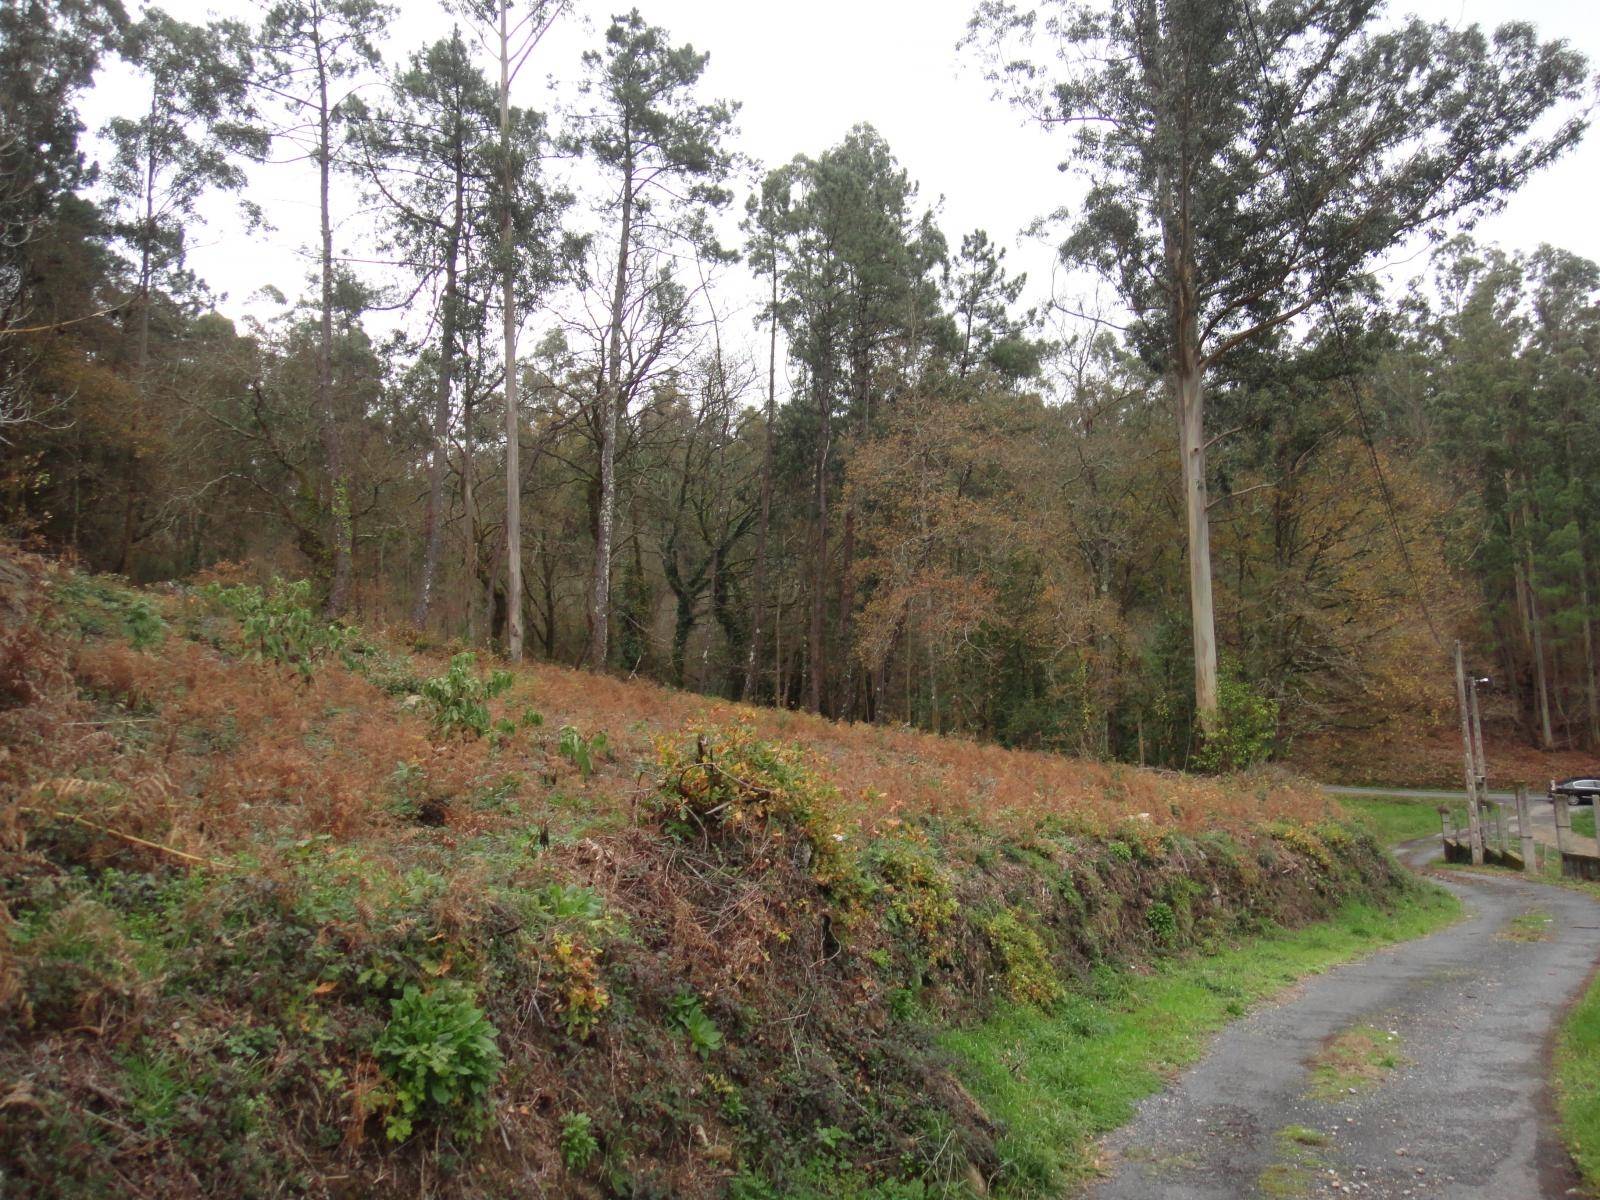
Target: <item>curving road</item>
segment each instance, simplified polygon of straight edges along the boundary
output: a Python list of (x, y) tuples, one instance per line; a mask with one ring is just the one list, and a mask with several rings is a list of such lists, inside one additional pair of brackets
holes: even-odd
[[(1393, 947), (1304, 982), (1283, 999), (1238, 1021), (1219, 1036), (1207, 1057), (1142, 1104), (1134, 1120), (1106, 1142), (1108, 1176), (1087, 1191), (1096, 1200), (1239, 1200), (1246, 1197), (1336, 1197), (1534, 1200), (1572, 1195), (1577, 1179), (1556, 1135), (1546, 1078), (1549, 1043), (1560, 1017), (1600, 960), (1600, 905), (1578, 892), (1506, 876), (1460, 875), (1443, 882), (1466, 902), (1467, 919), (1428, 937)], [(1392, 1063), (1352, 1089), (1313, 1072), (1313, 1064), (1341, 1034), (1384, 1038)], [(1415, 866), (1438, 854), (1437, 837), (1401, 847), (1402, 859)]]

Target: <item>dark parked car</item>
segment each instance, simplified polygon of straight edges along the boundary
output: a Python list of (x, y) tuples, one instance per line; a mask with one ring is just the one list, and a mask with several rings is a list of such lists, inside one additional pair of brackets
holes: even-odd
[(1597, 796), (1600, 796), (1600, 777), (1592, 776), (1580, 776), (1558, 781), (1551, 781), (1548, 797), (1552, 801), (1559, 795), (1567, 797), (1572, 804), (1594, 804)]

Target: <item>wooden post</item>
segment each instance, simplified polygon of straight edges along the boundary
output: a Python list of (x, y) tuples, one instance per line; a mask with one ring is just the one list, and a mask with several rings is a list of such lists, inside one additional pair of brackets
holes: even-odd
[(1531, 824), (1528, 791), (1526, 785), (1518, 784), (1516, 790), (1517, 822), (1525, 873), (1532, 874), (1537, 873), (1535, 844)]
[(1556, 796), (1553, 801), (1556, 836), (1556, 847), (1559, 854), (1565, 854), (1564, 843), (1562, 833), (1563, 829), (1570, 829), (1570, 816), (1568, 812), (1568, 799), (1564, 796)]
[(1479, 793), (1484, 802), (1488, 802), (1487, 772), (1486, 759), (1481, 728), (1480, 706), (1476, 678), (1471, 676), (1467, 681), (1469, 704), (1471, 719), (1471, 737), (1474, 755), (1474, 764)]
[(1505, 814), (1505, 806), (1497, 801), (1494, 807), (1500, 850), (1503, 855), (1508, 850)]
[(1478, 793), (1476, 764), (1472, 737), (1469, 704), (1461, 644), (1458, 639), (1454, 648), (1454, 660), (1464, 757), (1464, 779), (1468, 810), (1469, 833), (1471, 844), (1471, 863), (1480, 867), (1484, 862), (1482, 836), (1477, 807)]

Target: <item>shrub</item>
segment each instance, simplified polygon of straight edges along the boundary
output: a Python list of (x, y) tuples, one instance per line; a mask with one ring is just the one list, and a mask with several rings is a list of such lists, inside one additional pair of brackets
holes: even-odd
[(242, 640), (256, 656), (292, 666), (309, 679), (317, 662), (344, 648), (350, 632), (342, 625), (321, 620), (311, 609), (311, 584), (304, 580), (290, 582), (275, 578), (270, 587), (208, 585), (202, 594), (239, 619)]
[(1146, 912), (1146, 922), (1156, 941), (1166, 947), (1174, 943), (1178, 929), (1177, 917), (1172, 905), (1164, 901), (1156, 901), (1151, 904)]
[(460, 733), (480, 737), (487, 735), (493, 726), (487, 702), (508, 689), (513, 681), (511, 673), (496, 669), (486, 678), (480, 677), (475, 668), (475, 655), (469, 651), (453, 656), (446, 674), (425, 680), (421, 687), (421, 695), (431, 707), (434, 724), (442, 732), (448, 734)]
[(1062, 988), (1053, 968), (1044, 942), (1038, 931), (1013, 909), (1004, 909), (983, 921), (982, 925), (1002, 965), (1001, 986), (1008, 997), (1018, 1003), (1049, 1008), (1061, 998)]
[(1219, 704), (1218, 725), (1215, 731), (1207, 736), (1196, 757), (1196, 763), (1203, 770), (1216, 772), (1245, 770), (1264, 762), (1270, 753), (1277, 729), (1279, 714), (1279, 701), (1261, 694), (1231, 671), (1225, 671), (1219, 681)]
[(859, 899), (862, 885), (859, 867), (844, 835), (828, 819), (841, 808), (839, 791), (811, 768), (802, 748), (759, 740), (749, 725), (741, 723), (699, 732), (690, 758), (676, 740), (662, 739), (657, 742), (658, 760), (663, 772), (659, 792), (666, 807), (670, 827), (682, 833), (713, 828), (729, 831), (762, 829), (776, 823), (800, 830), (808, 843), (810, 868), (816, 883), (830, 890), (838, 903)]
[(386, 1134), (394, 1141), (408, 1137), (418, 1119), (429, 1118), (448, 1123), (456, 1131), (470, 1135), (481, 1134), (489, 1090), (497, 1079), (502, 1065), (496, 1031), (465, 985), (445, 980), (424, 991), (411, 984), (391, 1004), (391, 1018), (372, 1050), (390, 1085)]

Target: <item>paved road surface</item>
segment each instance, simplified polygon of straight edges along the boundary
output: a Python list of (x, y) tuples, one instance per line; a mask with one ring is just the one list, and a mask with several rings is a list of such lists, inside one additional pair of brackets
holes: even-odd
[[(1088, 1191), (1093, 1200), (1240, 1200), (1247, 1197), (1337, 1197), (1522, 1200), (1567, 1196), (1577, 1181), (1556, 1136), (1545, 1075), (1548, 1039), (1600, 956), (1600, 905), (1576, 892), (1505, 876), (1457, 875), (1447, 885), (1465, 900), (1469, 918), (1440, 932), (1313, 978), (1222, 1032), (1206, 1058), (1142, 1104), (1134, 1121), (1107, 1141), (1110, 1176)], [(1368, 1087), (1318, 1099), (1308, 1062), (1340, 1033), (1365, 1025), (1397, 1034), (1401, 1065)], [(1547, 940), (1519, 940), (1514, 920), (1526, 914), (1549, 914)], [(1438, 853), (1436, 837), (1404, 847), (1413, 863)]]

